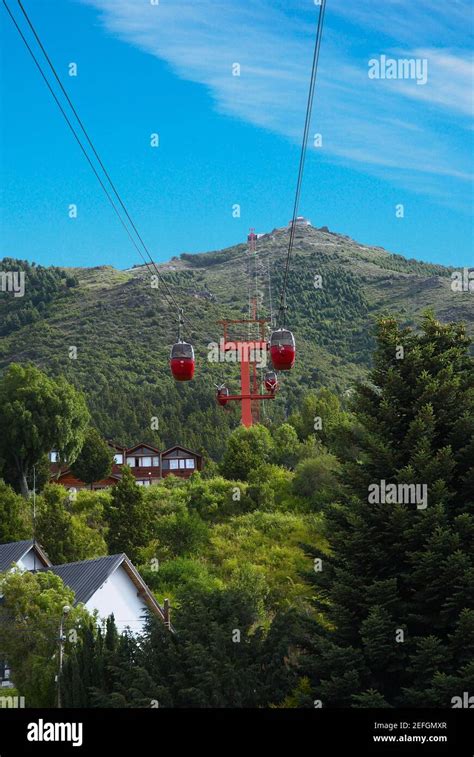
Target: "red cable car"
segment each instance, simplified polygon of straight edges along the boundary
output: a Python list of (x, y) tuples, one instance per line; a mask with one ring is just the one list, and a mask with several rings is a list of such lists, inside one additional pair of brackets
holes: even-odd
[(193, 346), (190, 344), (180, 340), (172, 346), (170, 357), (170, 366), (172, 374), (175, 380), (180, 381), (187, 381), (193, 379), (195, 367), (195, 359)]
[(217, 402), (222, 406), (226, 406), (228, 399), (230, 393), (228, 388), (223, 384), (218, 386), (216, 396)]
[(267, 371), (264, 376), (264, 383), (265, 389), (269, 392), (273, 394), (277, 391), (278, 387), (278, 379), (277, 375), (275, 371)]
[(292, 369), (295, 363), (296, 351), (295, 339), (291, 331), (281, 328), (272, 332), (270, 340), (270, 353), (273, 366), (275, 370), (283, 371)]

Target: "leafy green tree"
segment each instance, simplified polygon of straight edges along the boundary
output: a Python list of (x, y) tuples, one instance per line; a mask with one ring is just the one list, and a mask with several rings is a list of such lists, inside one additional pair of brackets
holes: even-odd
[(63, 378), (52, 379), (32, 365), (11, 364), (0, 381), (0, 425), (2, 432), (0, 439), (0, 455), (7, 464), (14, 464), (23, 497), (29, 496), (28, 478), (33, 468), (50, 450), (56, 449), (62, 457), (72, 463), (81, 448), (89, 415), (83, 396)]
[(84, 513), (71, 513), (70, 510), (73, 506), (65, 489), (57, 484), (49, 484), (45, 489), (43, 493), (37, 500), (37, 511), (36, 536), (46, 551), (53, 564), (61, 564), (67, 562), (73, 562), (103, 556), (107, 551), (104, 535), (104, 526), (98, 529), (95, 521), (90, 526)]
[(337, 500), (342, 492), (340, 478), (341, 465), (335, 456), (327, 451), (324, 447), (320, 446), (316, 455), (301, 461), (296, 468), (293, 484), (294, 493), (304, 498), (313, 505), (314, 509), (318, 509)]
[(0, 479), (0, 544), (5, 543), (23, 540), (31, 537), (32, 529), (32, 516), (29, 506), (22, 497), (15, 493), (12, 488)]
[(59, 577), (50, 572), (25, 573), (15, 572), (0, 574), (0, 594), (4, 596), (0, 608), (0, 648), (8, 661), (12, 672), (12, 681), (25, 698), (28, 707), (53, 707), (56, 699), (55, 678), (58, 671), (58, 640), (60, 623), (64, 605), (71, 608), (64, 621), (65, 651), (67, 655), (74, 642), (74, 636), (69, 634), (72, 629), (77, 630), (85, 623), (90, 623), (90, 617), (85, 609), (73, 606), (74, 594), (71, 589), (67, 588)]
[(207, 522), (219, 522), (230, 516), (240, 514), (254, 508), (253, 504), (247, 494), (247, 484), (240, 482), (227, 480), (222, 475), (217, 475), (212, 478), (203, 478), (200, 473), (195, 473), (185, 484), (185, 502), (189, 510), (196, 512)]
[(94, 483), (106, 478), (111, 473), (113, 462), (113, 455), (110, 448), (99, 433), (95, 428), (89, 428), (86, 433), (83, 445), (79, 454), (71, 466), (72, 473), (80, 480), (90, 485), (91, 490)]
[(299, 457), (301, 445), (299, 441), (298, 436), (293, 426), (288, 423), (284, 423), (275, 429), (273, 433), (273, 439), (275, 450), (274, 462), (278, 465), (284, 466), (291, 469), (295, 467)]
[(150, 512), (145, 503), (143, 488), (137, 485), (129, 466), (122, 466), (122, 478), (112, 491), (111, 500), (106, 511), (106, 517), (109, 527), (107, 538), (108, 549), (110, 554), (125, 552), (132, 561), (138, 560), (138, 550), (146, 545), (150, 539), (152, 518)]
[(158, 519), (154, 529), (154, 536), (157, 541), (157, 549), (160, 557), (165, 558), (181, 556), (188, 556), (198, 551), (205, 545), (209, 538), (209, 527), (197, 513), (188, 511), (184, 508), (177, 512), (169, 515), (164, 515)]
[(74, 530), (71, 515), (66, 508), (67, 496), (65, 489), (55, 484), (50, 484), (45, 490), (42, 496), (37, 501), (36, 537), (47, 553), (53, 564), (60, 564), (75, 561), (76, 557), (74, 538)]
[(222, 471), (226, 478), (246, 481), (250, 472), (270, 460), (274, 449), (273, 441), (269, 430), (261, 425), (255, 425), (249, 428), (240, 426), (232, 432), (221, 465)]
[(252, 510), (271, 511), (279, 510), (288, 511), (294, 510), (297, 506), (295, 499), (292, 495), (292, 486), (293, 474), (288, 469), (278, 465), (267, 463), (254, 470), (249, 474), (248, 481), (247, 493), (252, 503)]
[(300, 439), (303, 440), (315, 433), (318, 439), (329, 447), (337, 428), (347, 424), (349, 420), (348, 414), (342, 410), (341, 403), (338, 396), (326, 388), (322, 388), (317, 392), (311, 392), (305, 395), (298, 410), (291, 415), (289, 419), (290, 424), (294, 427)]

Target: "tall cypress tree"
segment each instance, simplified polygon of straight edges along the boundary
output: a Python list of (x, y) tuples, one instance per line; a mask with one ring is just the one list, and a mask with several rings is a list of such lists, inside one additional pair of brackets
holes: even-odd
[(137, 549), (147, 544), (149, 537), (149, 517), (144, 502), (143, 489), (137, 485), (134, 477), (129, 467), (123, 466), (121, 481), (112, 490), (112, 501), (106, 512), (109, 528), (107, 539), (109, 552), (111, 554), (123, 552), (133, 561), (137, 559)]

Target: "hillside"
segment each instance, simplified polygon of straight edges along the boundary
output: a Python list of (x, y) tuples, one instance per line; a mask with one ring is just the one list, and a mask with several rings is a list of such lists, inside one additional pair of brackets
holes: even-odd
[[(10, 293), (0, 293), (0, 370), (10, 363), (31, 361), (52, 374), (63, 373), (71, 382), (85, 391), (94, 420), (103, 433), (127, 445), (142, 439), (162, 445), (178, 441), (218, 458), (230, 429), (238, 423), (238, 408), (224, 411), (215, 404), (214, 384), (224, 380), (235, 384), (236, 366), (210, 364), (207, 360), (207, 343), (222, 334), (215, 322), (224, 317), (245, 318), (248, 311), (248, 264), (246, 243), (223, 250), (175, 258), (160, 267), (188, 318), (200, 332), (183, 334), (196, 345), (197, 357), (196, 381), (177, 386), (169, 375), (167, 361), (169, 348), (176, 335), (176, 314), (171, 312), (161, 290), (151, 287), (149, 272), (144, 266), (122, 271), (106, 266), (91, 268), (47, 269), (4, 258), (0, 270), (24, 268), (26, 275), (26, 297), (14, 299)], [(289, 324), (296, 336), (298, 353), (295, 371), (283, 377), (281, 393), (265, 410), (265, 419), (282, 418), (306, 390), (325, 385), (344, 395), (355, 381), (363, 377), (370, 363), (374, 319), (383, 312), (397, 313), (406, 324), (415, 324), (424, 308), (431, 307), (442, 321), (463, 320), (473, 331), (473, 300), (470, 293), (452, 293), (449, 268), (407, 259), (378, 248), (364, 246), (343, 235), (311, 227), (299, 229), (289, 279)], [(270, 299), (277, 303), (288, 239), (288, 230), (278, 229), (257, 239), (258, 287), (262, 313), (268, 316)], [(150, 430), (151, 418), (159, 419), (159, 432)], [(315, 288), (316, 275), (322, 276), (322, 288)], [(77, 359), (71, 358), (70, 347), (77, 347)]]

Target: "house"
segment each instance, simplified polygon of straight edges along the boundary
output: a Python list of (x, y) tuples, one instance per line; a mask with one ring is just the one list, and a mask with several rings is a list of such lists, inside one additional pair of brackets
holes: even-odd
[(0, 545), (0, 573), (7, 571), (15, 564), (22, 570), (38, 570), (52, 565), (46, 554), (37, 543), (32, 540), (25, 540), (23, 541)]
[(188, 478), (193, 472), (202, 470), (202, 456), (186, 448), (179, 445), (175, 445), (161, 453), (161, 473), (163, 478), (169, 475), (175, 475), (179, 477)]
[[(92, 613), (96, 611), (99, 619), (105, 619), (113, 613), (119, 634), (127, 628), (135, 635), (143, 632), (147, 611), (158, 617), (171, 629), (169, 606), (166, 599), (163, 609), (159, 604), (133, 564), (125, 554), (120, 554), (60, 565), (52, 565), (46, 554), (36, 541), (31, 540), (0, 545), (0, 573), (11, 570), (16, 567), (23, 571), (52, 572), (63, 580), (64, 584), (73, 590), (75, 594), (74, 604), (83, 603), (87, 610)], [(0, 660), (0, 686), (9, 686), (9, 671), (7, 663)]]
[(160, 451), (156, 448), (148, 444), (140, 443), (126, 450), (125, 462), (130, 468), (136, 479), (136, 484), (144, 486), (148, 486), (159, 481), (161, 477)]
[[(202, 470), (203, 464), (203, 456), (178, 444), (162, 452), (157, 448), (147, 443), (142, 442), (129, 448), (123, 447), (109, 440), (107, 442), (113, 454), (114, 461), (111, 473), (107, 478), (93, 484), (92, 489), (97, 490), (104, 489), (114, 485), (120, 481), (122, 468), (124, 464), (128, 465), (136, 479), (137, 485), (146, 486), (156, 483), (162, 478), (172, 474), (186, 479), (196, 470)], [(68, 466), (61, 466), (56, 451), (51, 451), (50, 458), (52, 482), (60, 484), (71, 490), (78, 490), (90, 488), (88, 485), (76, 478)]]
[(61, 578), (66, 586), (72, 589), (75, 594), (74, 605), (82, 603), (89, 612), (97, 611), (99, 618), (104, 619), (113, 614), (119, 634), (127, 628), (135, 635), (143, 631), (147, 612), (148, 610), (169, 625), (169, 620), (135, 567), (124, 553), (95, 559), (41, 568), (41, 572), (50, 571)]

